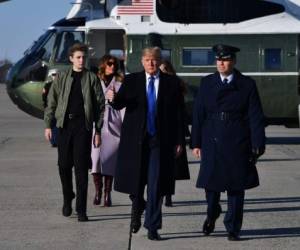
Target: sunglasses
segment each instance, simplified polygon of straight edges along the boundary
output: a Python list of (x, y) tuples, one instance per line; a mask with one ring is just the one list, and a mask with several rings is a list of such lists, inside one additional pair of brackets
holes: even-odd
[(113, 64), (115, 67), (116, 63), (114, 62), (108, 61), (110, 62), (105, 63), (107, 64), (107, 66), (111, 67)]

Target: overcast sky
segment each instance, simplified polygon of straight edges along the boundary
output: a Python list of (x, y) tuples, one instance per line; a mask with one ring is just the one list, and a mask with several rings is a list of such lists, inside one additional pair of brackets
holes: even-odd
[(22, 57), (24, 51), (51, 25), (58, 20), (66, 16), (71, 8), (71, 3), (76, 1), (68, 0), (11, 0), (11, 1), (0, 3), (0, 60), (6, 58), (14, 62), (15, 62)]

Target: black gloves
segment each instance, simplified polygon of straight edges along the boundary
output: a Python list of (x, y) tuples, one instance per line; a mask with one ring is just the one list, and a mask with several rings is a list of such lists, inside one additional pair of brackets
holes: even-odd
[(265, 148), (252, 148), (252, 154), (250, 158), (250, 162), (254, 165), (256, 164), (257, 160), (260, 156), (264, 154), (265, 150)]
[(252, 148), (252, 155), (256, 157), (257, 158), (258, 158), (262, 155), (264, 154), (265, 150), (265, 148)]

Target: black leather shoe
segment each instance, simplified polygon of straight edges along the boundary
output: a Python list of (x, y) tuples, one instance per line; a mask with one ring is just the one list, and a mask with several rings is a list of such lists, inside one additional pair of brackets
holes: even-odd
[(173, 205), (171, 195), (166, 195), (165, 200), (165, 206), (168, 207), (172, 207)]
[(228, 235), (228, 240), (231, 241), (239, 241), (240, 239), (239, 234), (237, 233), (229, 232)]
[(207, 218), (204, 223), (203, 226), (203, 231), (204, 235), (208, 236), (209, 235), (214, 231), (215, 225), (215, 220), (211, 220)]
[(204, 235), (208, 236), (209, 235), (214, 231), (215, 227), (215, 222), (218, 218), (219, 217), (221, 212), (222, 212), (221, 206), (218, 203), (218, 208), (217, 212), (216, 217), (215, 219), (211, 219), (207, 218), (206, 219), (203, 225), (203, 231)]
[(133, 214), (132, 216), (131, 223), (131, 227), (132, 233), (137, 233), (139, 230), (141, 226), (141, 215), (137, 214)]
[(78, 215), (78, 221), (80, 222), (84, 222), (88, 221), (88, 219), (87, 215), (83, 214), (84, 215)]
[(141, 217), (144, 211), (146, 206), (146, 202), (144, 200), (143, 202), (140, 209), (136, 210), (132, 210), (131, 227), (132, 233), (137, 233), (139, 230), (141, 226)]
[(72, 201), (75, 197), (75, 195), (74, 193), (71, 199), (72, 200), (64, 200), (63, 206), (62, 208), (62, 212), (63, 216), (68, 217), (72, 214)]
[(159, 234), (158, 234), (156, 230), (154, 231), (152, 231), (148, 230), (148, 234), (147, 235), (149, 240), (152, 240), (157, 241), (162, 240), (162, 239)]
[(69, 202), (65, 201), (63, 205), (62, 212), (63, 216), (68, 217), (72, 214), (72, 210), (71, 201)]

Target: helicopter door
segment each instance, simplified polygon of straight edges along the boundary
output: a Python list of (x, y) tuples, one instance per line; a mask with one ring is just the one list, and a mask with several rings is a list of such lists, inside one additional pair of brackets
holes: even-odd
[(89, 65), (92, 71), (97, 72), (99, 63), (101, 57), (106, 54), (110, 54), (117, 57), (120, 61), (120, 69), (124, 70), (124, 53), (125, 49), (124, 34), (125, 34), (124, 30), (89, 30), (87, 40), (89, 48)]
[(261, 64), (260, 80), (258, 86), (263, 104), (266, 117), (273, 117), (279, 120), (289, 120), (297, 116), (298, 101), (297, 90), (298, 77), (297, 66), (297, 57), (295, 52), (297, 47), (296, 37), (291, 35), (279, 34), (281, 35), (264, 36), (261, 41)]

